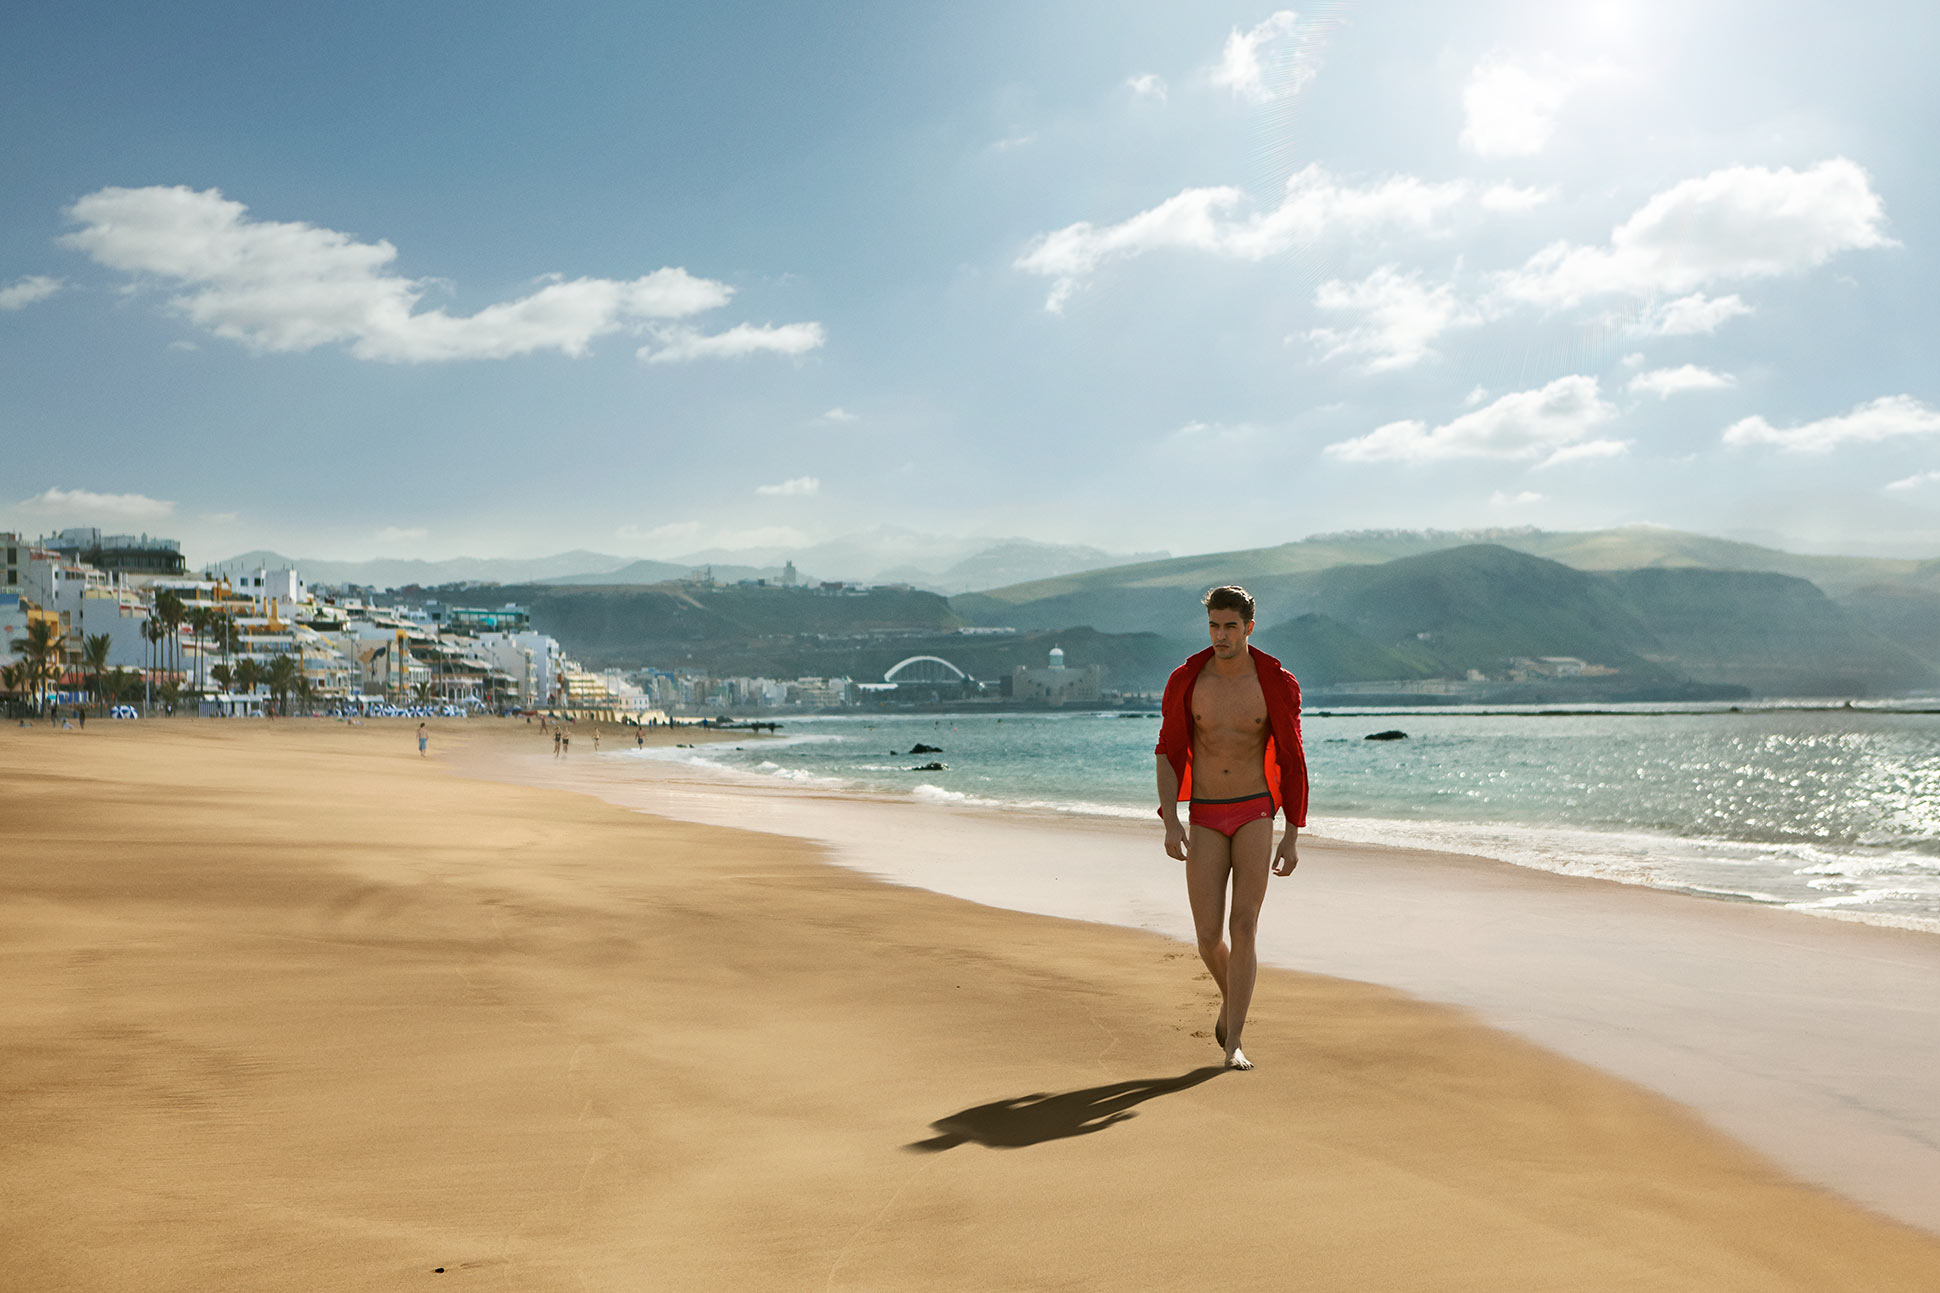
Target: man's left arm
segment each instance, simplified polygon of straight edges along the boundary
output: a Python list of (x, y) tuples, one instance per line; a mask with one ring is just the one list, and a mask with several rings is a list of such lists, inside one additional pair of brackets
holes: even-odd
[(1292, 729), (1290, 745), (1293, 755), (1292, 775), (1282, 774), (1281, 798), (1287, 825), (1274, 856), (1272, 870), (1278, 876), (1290, 875), (1298, 865), (1297, 839), (1299, 831), (1306, 823), (1309, 786), (1300, 722), (1301, 695), (1298, 683), (1290, 671), (1283, 671), (1284, 684), (1289, 694), (1289, 705)]

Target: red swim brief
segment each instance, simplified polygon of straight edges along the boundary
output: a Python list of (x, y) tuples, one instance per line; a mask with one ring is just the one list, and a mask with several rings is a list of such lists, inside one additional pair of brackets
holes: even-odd
[(1207, 826), (1231, 838), (1241, 826), (1256, 820), (1274, 817), (1275, 808), (1270, 794), (1263, 793), (1227, 800), (1190, 800), (1189, 818), (1190, 824)]

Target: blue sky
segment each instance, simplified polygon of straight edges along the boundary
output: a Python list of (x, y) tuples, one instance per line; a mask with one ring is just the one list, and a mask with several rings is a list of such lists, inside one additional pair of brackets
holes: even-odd
[(198, 562), (261, 546), (318, 557), (524, 555), (576, 547), (643, 556), (808, 543), (880, 527), (1188, 552), (1271, 543), (1336, 529), (1653, 523), (1819, 550), (1940, 554), (1940, 395), (1931, 358), (1940, 263), (1940, 192), (1931, 183), (1936, 17), (1920, 5), (1228, 4), (358, 6), (40, 6), (0, 18), (0, 422), (7, 446), (0, 529), (87, 523), (178, 535)]

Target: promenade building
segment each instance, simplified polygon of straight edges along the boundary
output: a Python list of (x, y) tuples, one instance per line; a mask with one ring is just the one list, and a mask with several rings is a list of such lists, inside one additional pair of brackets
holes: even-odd
[(643, 723), (668, 721), (666, 712), (653, 706), (647, 693), (615, 670), (597, 674), (580, 670), (569, 662), (560, 676), (557, 697), (552, 709), (572, 717)]
[(138, 586), (151, 579), (183, 576), (187, 571), (177, 540), (146, 535), (104, 534), (96, 527), (74, 527), (42, 540), (41, 546), (61, 556), (103, 572), (120, 584)]
[(1047, 666), (1043, 668), (1019, 666), (1013, 669), (1010, 679), (1010, 694), (1013, 701), (1059, 707), (1067, 704), (1097, 702), (1102, 696), (1104, 669), (1095, 663), (1078, 669), (1068, 668), (1061, 648), (1053, 647), (1049, 653)]
[(802, 677), (788, 684), (788, 703), (814, 708), (838, 708), (846, 706), (853, 700), (855, 684), (848, 678)]

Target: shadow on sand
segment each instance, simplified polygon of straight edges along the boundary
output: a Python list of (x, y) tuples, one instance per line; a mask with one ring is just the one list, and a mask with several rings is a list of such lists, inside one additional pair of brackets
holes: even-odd
[(913, 1152), (939, 1152), (967, 1142), (994, 1148), (1018, 1148), (1057, 1139), (1093, 1133), (1134, 1116), (1131, 1108), (1148, 1100), (1194, 1087), (1224, 1072), (1223, 1066), (1212, 1064), (1176, 1077), (1125, 1081), (1061, 1093), (1037, 1093), (968, 1108), (932, 1122), (939, 1135), (903, 1146)]

